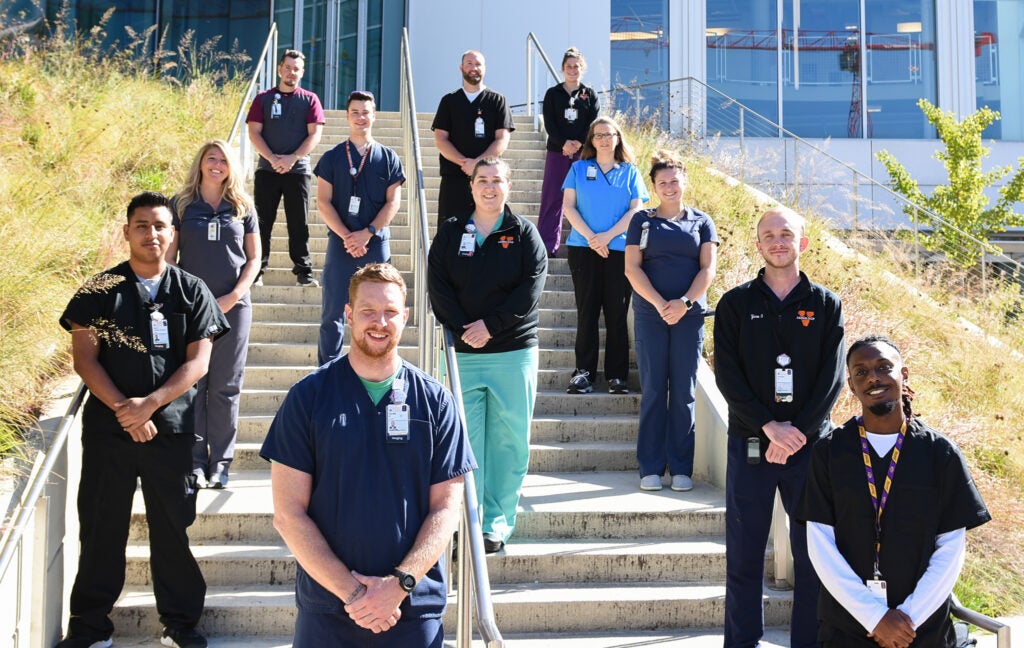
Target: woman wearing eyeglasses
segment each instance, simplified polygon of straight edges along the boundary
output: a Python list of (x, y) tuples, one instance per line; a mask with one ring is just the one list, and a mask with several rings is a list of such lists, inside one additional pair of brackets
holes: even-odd
[(606, 327), (604, 375), (609, 393), (626, 395), (629, 358), (627, 315), (631, 289), (624, 270), (625, 233), (633, 216), (649, 198), (642, 179), (634, 163), (632, 149), (623, 141), (619, 125), (610, 117), (598, 117), (589, 128), (579, 161), (572, 164), (563, 184), (563, 211), (573, 228), (566, 242), (577, 307), (577, 330), (575, 346), (576, 368), (567, 388), (568, 393), (590, 393), (596, 378), (599, 348), (599, 319), (603, 310)]
[(580, 158), (580, 153), (590, 125), (599, 114), (599, 100), (593, 89), (584, 85), (581, 80), (586, 67), (586, 62), (581, 52), (574, 47), (570, 47), (563, 56), (561, 67), (564, 81), (548, 89), (543, 100), (544, 125), (548, 135), (547, 150), (538, 223), (538, 229), (550, 257), (556, 256), (561, 242), (563, 213), (561, 188), (571, 164)]

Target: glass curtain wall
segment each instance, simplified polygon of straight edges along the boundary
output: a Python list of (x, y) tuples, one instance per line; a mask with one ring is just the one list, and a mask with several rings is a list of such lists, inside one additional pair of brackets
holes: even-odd
[[(668, 64), (669, 44), (668, 21), (669, 4), (667, 0), (611, 0), (611, 41), (610, 54), (613, 87), (631, 86), (669, 80), (669, 68)], [(651, 117), (658, 117), (667, 121), (669, 93), (668, 84), (659, 84), (639, 90), (639, 94), (632, 90), (617, 90), (613, 93), (612, 102), (617, 109)]]
[(975, 79), (978, 108), (987, 106), (1001, 113), (1001, 120), (996, 122), (985, 131), (985, 137), (1009, 140), (1024, 140), (1024, 0), (974, 0), (974, 29)]
[(707, 83), (799, 136), (844, 138), (873, 137), (925, 138), (934, 136), (915, 104), (920, 96), (936, 101), (934, 0), (712, 0), (707, 2)]

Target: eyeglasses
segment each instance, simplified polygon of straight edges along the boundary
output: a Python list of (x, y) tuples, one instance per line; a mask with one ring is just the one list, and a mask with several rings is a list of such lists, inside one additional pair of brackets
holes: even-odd
[(600, 140), (618, 137), (618, 133), (596, 133), (593, 135), (593, 139)]
[(355, 90), (350, 93), (349, 98), (350, 100), (354, 99), (374, 101), (375, 99), (373, 93), (369, 91), (363, 90)]

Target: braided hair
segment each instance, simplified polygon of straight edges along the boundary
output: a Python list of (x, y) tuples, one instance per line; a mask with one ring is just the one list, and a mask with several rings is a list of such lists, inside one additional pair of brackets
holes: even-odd
[[(894, 350), (902, 357), (902, 353), (900, 349), (893, 340), (886, 336), (878, 334), (872, 334), (860, 338), (851, 344), (847, 352), (846, 359), (846, 363), (848, 367), (853, 353), (860, 348), (874, 344), (884, 344), (890, 347)], [(913, 412), (911, 404), (914, 398), (915, 393), (906, 380), (902, 381), (901, 397), (902, 409), (904, 416), (908, 421), (912, 418), (918, 415)]]

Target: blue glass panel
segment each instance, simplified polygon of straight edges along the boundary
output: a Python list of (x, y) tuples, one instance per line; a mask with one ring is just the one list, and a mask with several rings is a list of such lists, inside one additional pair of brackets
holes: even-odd
[(867, 76), (868, 137), (881, 138), (933, 138), (936, 134), (916, 104), (920, 98), (926, 98), (933, 103), (937, 102), (936, 89), (936, 40), (934, 0), (866, 0), (866, 64), (864, 69)]
[[(669, 35), (668, 30), (668, 0), (611, 0), (611, 66), (613, 86), (629, 86), (668, 80)], [(668, 84), (661, 84), (639, 90), (639, 107), (642, 114), (648, 116), (665, 115), (668, 107)], [(635, 112), (637, 96), (633, 91), (615, 91), (611, 102), (615, 108), (625, 111)]]
[(985, 131), (985, 137), (1009, 140), (1024, 140), (1024, 0), (974, 0), (974, 27), (975, 78), (978, 107), (987, 106), (1000, 112), (1002, 119), (996, 122)]
[[(707, 83), (773, 122), (778, 122), (777, 82), (778, 78), (777, 51), (777, 14), (775, 0), (707, 0), (707, 16), (706, 32), (707, 52)], [(710, 104), (708, 121), (724, 132), (734, 131), (738, 126), (729, 120), (736, 120), (737, 111), (720, 111), (720, 119), (728, 123), (717, 123)]]

